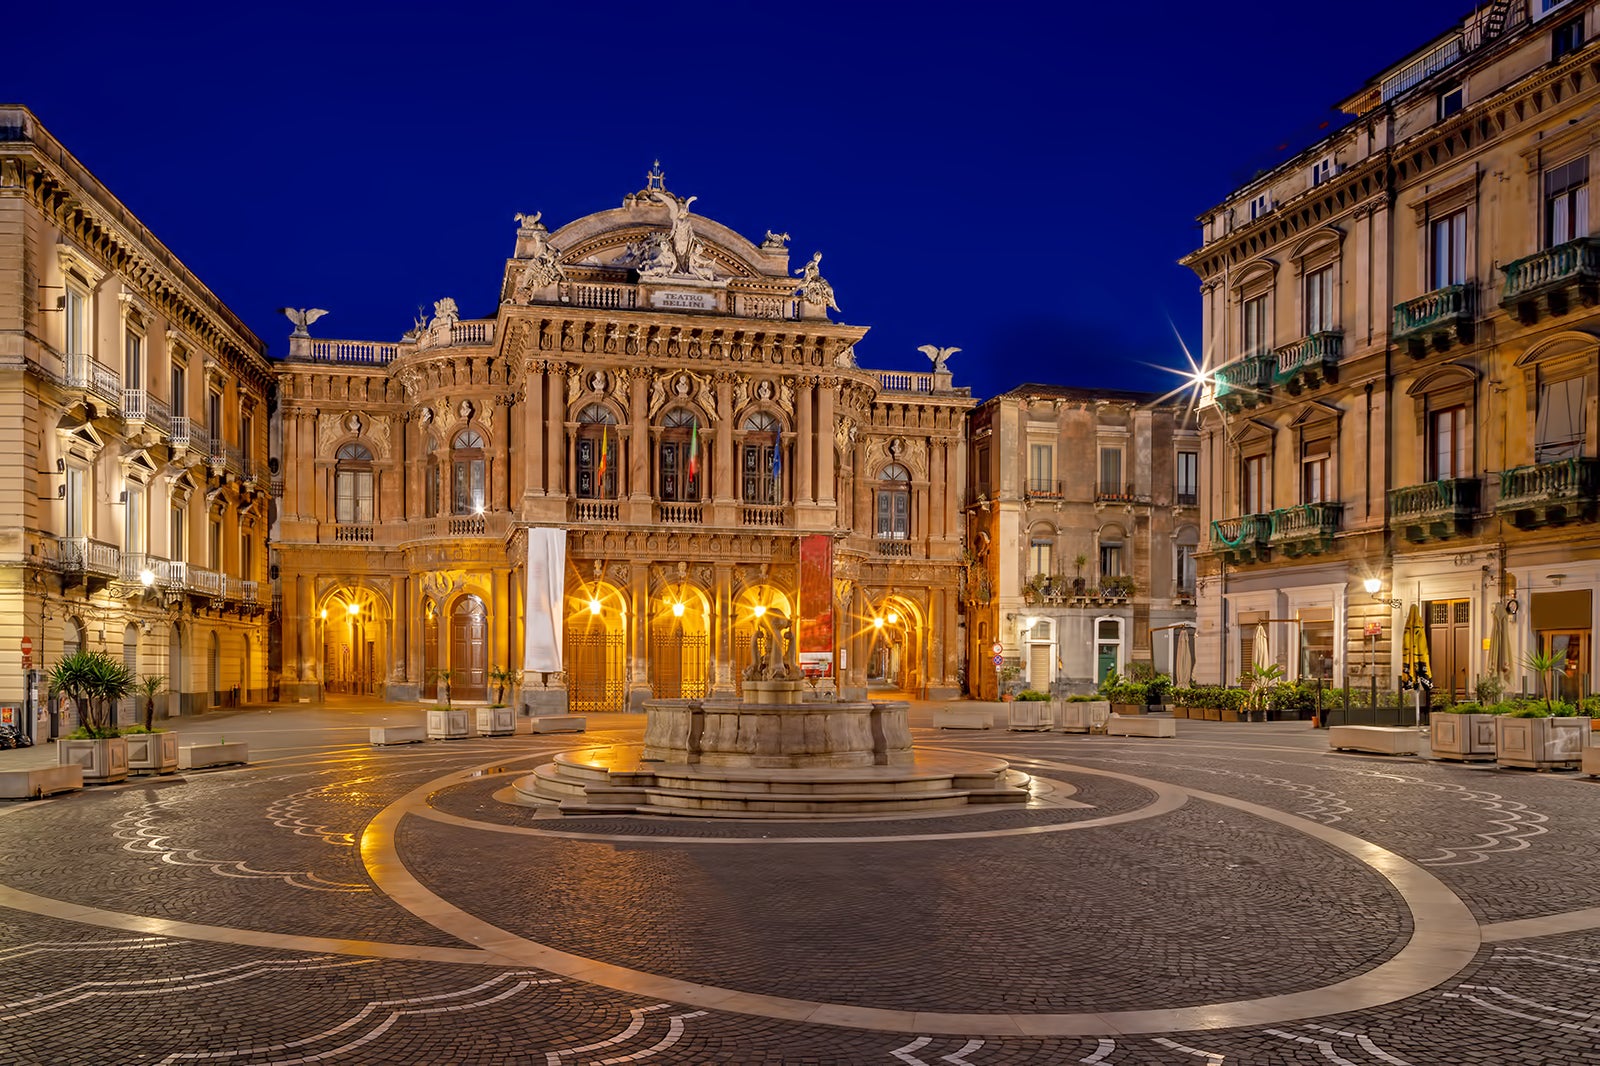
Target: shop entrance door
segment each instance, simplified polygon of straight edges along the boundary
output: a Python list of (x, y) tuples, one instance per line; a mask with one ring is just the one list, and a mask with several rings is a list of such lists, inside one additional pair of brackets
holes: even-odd
[(1564, 659), (1554, 674), (1555, 698), (1574, 702), (1581, 697), (1588, 670), (1589, 636), (1588, 631), (1545, 631), (1540, 633), (1540, 645), (1543, 652)]
[(1449, 695), (1457, 701), (1469, 697), (1471, 660), (1470, 647), (1470, 601), (1465, 599), (1442, 601), (1429, 601), (1426, 606), (1429, 663), (1435, 692)]

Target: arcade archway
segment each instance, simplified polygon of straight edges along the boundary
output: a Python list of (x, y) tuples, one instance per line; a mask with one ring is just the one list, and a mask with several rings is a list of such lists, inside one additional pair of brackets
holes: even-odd
[(654, 602), (649, 634), (649, 665), (652, 696), (658, 699), (702, 699), (708, 694), (711, 674), (710, 647), (710, 604), (703, 591), (685, 582), (669, 586)]
[(564, 640), (564, 660), (567, 669), (568, 705), (575, 712), (626, 711), (627, 602), (621, 589), (602, 581), (583, 583), (568, 596)]

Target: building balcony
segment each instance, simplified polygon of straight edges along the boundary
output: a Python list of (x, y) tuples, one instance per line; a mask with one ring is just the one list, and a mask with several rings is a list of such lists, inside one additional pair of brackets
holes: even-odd
[(1600, 482), (1600, 461), (1589, 458), (1573, 458), (1518, 467), (1502, 471), (1500, 477), (1500, 495), (1495, 509), (1519, 527), (1532, 528), (1591, 518), (1595, 510), (1597, 486)]
[(1130, 483), (1095, 483), (1095, 499), (1097, 503), (1133, 503), (1138, 502), (1149, 503), (1149, 495), (1137, 493), (1135, 486)]
[(164, 437), (170, 436), (172, 421), (170, 409), (165, 401), (142, 389), (124, 389), (120, 403), (120, 411), (124, 422), (130, 432), (140, 429), (149, 429)]
[(787, 509), (781, 505), (764, 505), (747, 503), (740, 506), (740, 524), (744, 526), (781, 528), (788, 525)]
[(58, 537), (57, 542), (57, 559), (65, 584), (105, 585), (122, 576), (122, 553), (116, 546), (84, 537)]
[(1255, 514), (1232, 518), (1215, 520), (1211, 523), (1211, 548), (1232, 563), (1260, 561), (1267, 558), (1272, 529), (1271, 516), (1266, 514)]
[(1388, 508), (1391, 524), (1408, 540), (1418, 543), (1469, 534), (1480, 504), (1481, 488), (1480, 478), (1472, 477), (1433, 481), (1392, 490), (1388, 494)]
[(1564, 314), (1576, 303), (1590, 305), (1600, 302), (1600, 238), (1583, 237), (1515, 261), (1504, 267), (1506, 284), (1499, 304), (1527, 324), (1537, 321), (1541, 314), (1556, 316)]
[(657, 520), (660, 524), (683, 525), (703, 525), (705, 504), (699, 502), (672, 502), (668, 501), (657, 504)]
[(171, 443), (174, 450), (186, 449), (209, 459), (211, 452), (211, 441), (207, 431), (193, 420), (185, 416), (176, 416), (172, 418), (171, 433)]
[(897, 538), (881, 538), (875, 539), (875, 554), (881, 558), (911, 558), (913, 554), (912, 545), (909, 540)]
[(333, 526), (333, 542), (338, 543), (372, 543), (374, 539), (374, 526), (370, 523), (338, 523)]
[(1303, 504), (1274, 511), (1271, 517), (1270, 545), (1292, 557), (1326, 552), (1331, 548), (1335, 534), (1339, 531), (1343, 507), (1341, 503), (1319, 502)]
[(170, 564), (167, 560), (145, 553), (124, 551), (122, 555), (120, 573), (117, 583), (123, 591), (130, 595), (137, 595), (146, 591), (165, 588), (169, 580)]
[(1342, 355), (1342, 331), (1331, 330), (1314, 333), (1298, 342), (1278, 348), (1274, 353), (1277, 363), (1273, 384), (1295, 394), (1307, 388), (1314, 388), (1337, 378), (1336, 367)]
[(1024, 495), (1027, 500), (1036, 500), (1053, 501), (1062, 499), (1064, 495), (1064, 483), (1056, 480), (1030, 478), (1025, 481)]
[(206, 597), (215, 602), (222, 602), (225, 596), (225, 576), (218, 572), (193, 566), (185, 566), (184, 571), (184, 590), (191, 594)]
[(116, 408), (123, 397), (120, 376), (116, 370), (96, 360), (86, 353), (69, 353), (64, 357), (65, 369), (64, 383), (69, 389), (79, 390), (102, 400), (112, 408)]
[(573, 521), (582, 522), (603, 522), (613, 524), (619, 523), (621, 511), (619, 502), (615, 500), (579, 499), (571, 501), (571, 516)]
[(1231, 414), (1243, 408), (1251, 408), (1267, 400), (1270, 396), (1272, 380), (1276, 365), (1275, 355), (1259, 354), (1245, 357), (1218, 368), (1213, 375), (1213, 401)]
[(242, 448), (213, 438), (210, 450), (210, 464), (213, 474), (243, 478), (247, 472), (245, 454)]
[(1406, 346), (1413, 357), (1420, 358), (1430, 349), (1444, 350), (1458, 341), (1465, 343), (1472, 341), (1473, 311), (1472, 287), (1467, 284), (1457, 284), (1432, 291), (1412, 300), (1394, 305), (1393, 340)]

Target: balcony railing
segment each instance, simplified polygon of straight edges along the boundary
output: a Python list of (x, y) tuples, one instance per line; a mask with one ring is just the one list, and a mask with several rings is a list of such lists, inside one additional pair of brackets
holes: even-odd
[(116, 546), (84, 537), (59, 537), (58, 542), (58, 560), (62, 570), (111, 578), (121, 576), (121, 551)]
[(1328, 550), (1332, 545), (1334, 536), (1339, 530), (1343, 507), (1342, 503), (1318, 502), (1298, 505), (1274, 511), (1271, 516), (1271, 532), (1269, 543), (1274, 547), (1282, 548), (1288, 555), (1315, 554)]
[(1193, 507), (1198, 506), (1198, 493), (1192, 490), (1186, 491), (1180, 489), (1175, 494), (1174, 501), (1176, 506), (1183, 507)]
[(70, 353), (65, 356), (66, 383), (69, 387), (88, 391), (115, 407), (122, 400), (122, 390), (120, 376), (116, 370), (99, 362), (86, 353)]
[(574, 520), (585, 522), (602, 522), (616, 524), (620, 519), (620, 508), (617, 501), (609, 500), (591, 500), (581, 499), (574, 502), (573, 511)]
[[(168, 560), (145, 553), (123, 552), (122, 557), (120, 580), (129, 585), (144, 588), (164, 588), (169, 582), (170, 565)], [(147, 586), (143, 579), (147, 572), (151, 578)]]
[(1592, 516), (1600, 477), (1600, 461), (1588, 458), (1572, 458), (1508, 469), (1500, 474), (1500, 496), (1496, 506), (1497, 511), (1511, 516), (1515, 524), (1526, 527), (1557, 523)]
[(703, 504), (696, 502), (687, 503), (681, 502), (662, 502), (658, 509), (658, 521), (663, 524), (687, 524), (698, 525), (703, 523)]
[(1234, 561), (1249, 561), (1265, 557), (1271, 534), (1271, 516), (1267, 514), (1254, 514), (1232, 518), (1213, 520), (1211, 527), (1211, 547)]
[(398, 345), (390, 343), (338, 340), (312, 340), (310, 344), (310, 357), (311, 361), (364, 365), (385, 365), (398, 355)]
[(1421, 356), (1430, 342), (1443, 347), (1457, 339), (1468, 341), (1473, 317), (1472, 287), (1467, 284), (1456, 284), (1432, 291), (1412, 300), (1394, 306), (1393, 340), (1408, 342), (1413, 355)]
[(1330, 379), (1329, 371), (1336, 366), (1342, 355), (1342, 331), (1331, 330), (1314, 333), (1295, 343), (1278, 348), (1275, 352), (1276, 363), (1275, 383), (1283, 385), (1293, 393), (1304, 387), (1315, 387)]
[(374, 526), (369, 523), (344, 523), (334, 525), (334, 542), (339, 543), (371, 543), (374, 538)]
[(271, 479), (270, 486), (270, 494), (275, 498), (280, 498), (283, 496), (285, 485), (284, 479), (280, 476)]
[(930, 393), (935, 391), (935, 375), (931, 373), (918, 372), (876, 371), (876, 376), (878, 380), (880, 391), (889, 392), (903, 392)]
[(880, 538), (875, 541), (875, 551), (878, 556), (889, 558), (911, 558), (913, 554), (911, 541), (903, 539), (888, 539)]
[(451, 326), (451, 345), (468, 344), (487, 344), (493, 341), (495, 323), (492, 319), (479, 321), (457, 322)]
[(192, 566), (186, 567), (185, 587), (189, 592), (208, 596), (216, 601), (224, 598), (224, 576), (217, 572)]
[(1477, 477), (1433, 481), (1391, 490), (1388, 494), (1388, 508), (1392, 525), (1401, 530), (1408, 539), (1417, 542), (1448, 538), (1470, 531), (1470, 524), (1479, 507), (1481, 483)]
[(1101, 483), (1097, 482), (1094, 488), (1096, 500), (1104, 502), (1143, 502), (1148, 500), (1148, 494), (1139, 494), (1132, 483)]
[(210, 451), (210, 460), (213, 470), (242, 477), (247, 472), (244, 451), (238, 446), (214, 439)]
[(123, 389), (120, 409), (124, 422), (130, 425), (137, 424), (154, 429), (164, 435), (170, 434), (172, 421), (170, 409), (165, 401), (142, 389)]
[(237, 597), (240, 602), (249, 606), (261, 606), (261, 599), (259, 581), (252, 579), (243, 579), (238, 582), (237, 591)]
[(1213, 400), (1228, 411), (1235, 411), (1242, 407), (1253, 407), (1267, 398), (1276, 364), (1275, 356), (1260, 354), (1245, 357), (1218, 368), (1213, 375)]
[(1466, 52), (1462, 36), (1456, 33), (1419, 58), (1385, 78), (1381, 84), (1381, 100), (1387, 102), (1415, 87), (1439, 72), (1459, 61)]
[(486, 514), (448, 515), (444, 520), (444, 534), (450, 537), (485, 536), (488, 530), (488, 523)]
[(637, 292), (636, 287), (629, 285), (586, 284), (571, 284), (563, 283), (558, 290), (559, 294), (574, 306), (585, 308), (617, 310), (632, 309), (636, 306)]
[(741, 524), (745, 526), (766, 527), (782, 527), (787, 525), (786, 507), (780, 505), (743, 504), (741, 508)]
[(172, 591), (185, 591), (188, 586), (188, 566), (185, 561), (173, 560), (168, 563), (165, 586)]
[(1047, 479), (1028, 478), (1025, 484), (1025, 495), (1030, 498), (1059, 499), (1064, 496), (1064, 482)]
[(201, 425), (186, 416), (176, 416), (172, 420), (171, 442), (174, 448), (185, 448), (209, 457), (211, 450), (211, 441), (209, 435)]
[(1541, 305), (1551, 314), (1563, 314), (1576, 299), (1594, 298), (1600, 285), (1600, 238), (1583, 237), (1514, 261), (1504, 267), (1506, 282), (1500, 303), (1504, 309), (1516, 309), (1526, 321), (1536, 318)]

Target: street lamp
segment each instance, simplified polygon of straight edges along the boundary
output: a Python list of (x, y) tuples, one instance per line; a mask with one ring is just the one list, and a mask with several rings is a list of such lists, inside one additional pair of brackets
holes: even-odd
[(1385, 605), (1397, 611), (1402, 605), (1402, 601), (1397, 598), (1386, 598), (1378, 596), (1382, 583), (1379, 577), (1369, 577), (1364, 580), (1364, 589), (1377, 603)]

